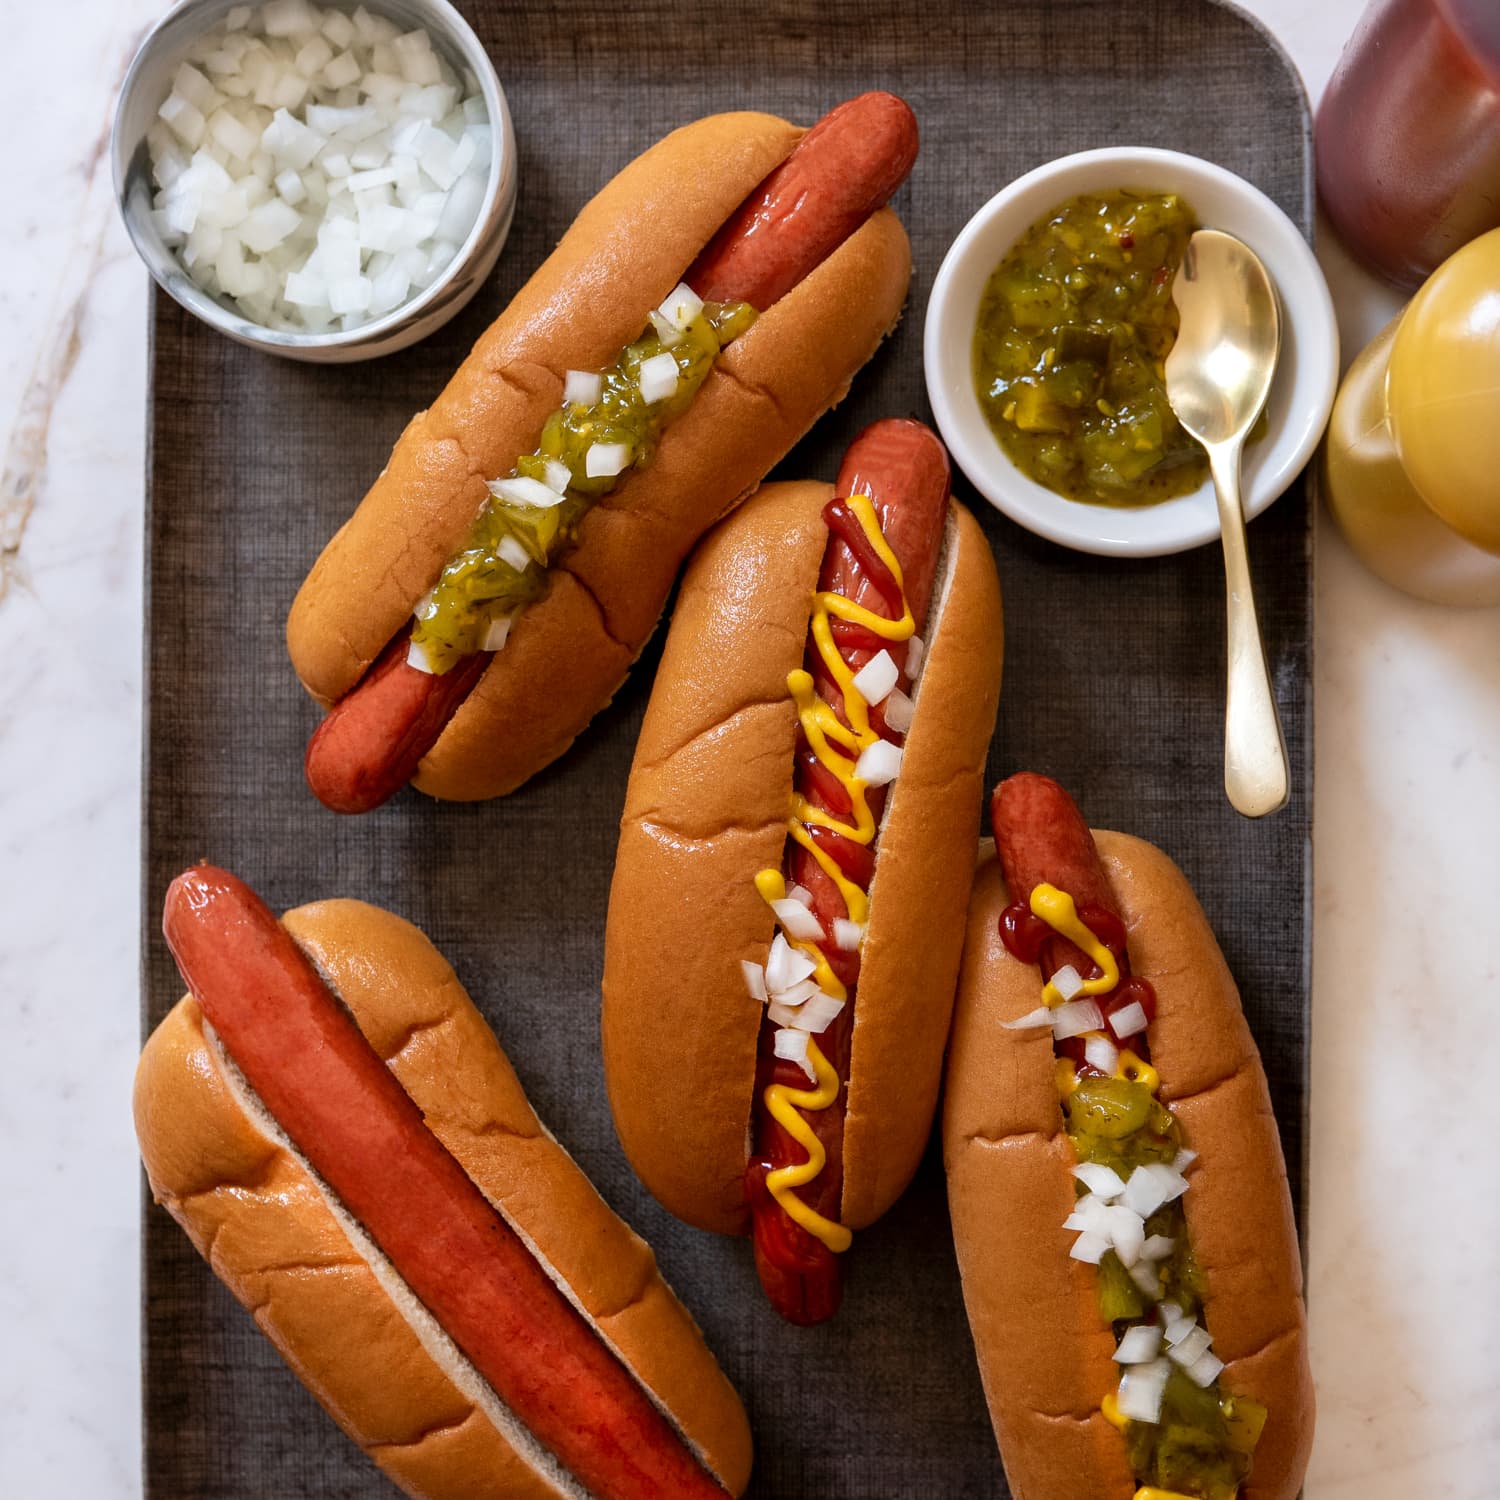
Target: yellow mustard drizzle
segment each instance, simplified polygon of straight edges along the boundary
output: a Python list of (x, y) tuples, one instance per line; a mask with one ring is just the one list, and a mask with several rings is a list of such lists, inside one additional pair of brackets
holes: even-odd
[[(1032, 892), (1030, 906), (1033, 913), (1087, 954), (1101, 971), (1098, 977), (1084, 980), (1081, 994), (1091, 997), (1114, 990), (1119, 980), (1119, 968), (1112, 951), (1079, 919), (1072, 896), (1047, 883), (1041, 883)], [(1053, 1007), (1063, 1003), (1063, 997), (1050, 979), (1043, 989), (1043, 1003)]]
[[(891, 642), (907, 641), (915, 632), (915, 622), (905, 597), (901, 566), (885, 539), (871, 498), (856, 494), (845, 501), (877, 556), (889, 570), (902, 597), (902, 616), (894, 621), (830, 590), (817, 591), (812, 602), (811, 635), (822, 664), (841, 692), (847, 724), (816, 692), (813, 676), (799, 667), (786, 678), (802, 729), (817, 759), (843, 785), (855, 813), (851, 825), (816, 807), (794, 789), (787, 834), (813, 857), (839, 890), (851, 922), (866, 924), (870, 898), (808, 833), (808, 825), (818, 825), (862, 845), (871, 844), (877, 829), (866, 795), (867, 783), (854, 774), (859, 755), (882, 737), (869, 723), (869, 704), (854, 685), (854, 674), (837, 648), (830, 623), (832, 616), (854, 623)], [(798, 1110), (824, 1110), (836, 1100), (841, 1080), (809, 1036), (808, 1057), (818, 1081), (812, 1091), (771, 1084), (762, 1093), (767, 1112), (809, 1153), (805, 1162), (775, 1169), (767, 1174), (766, 1188), (792, 1219), (836, 1254), (845, 1251), (853, 1240), (850, 1230), (811, 1209), (794, 1191), (816, 1179), (826, 1164), (826, 1151)], [(815, 963), (815, 980), (824, 992), (844, 1002), (848, 993), (815, 943), (788, 938), (788, 942)], [(786, 884), (781, 870), (765, 869), (755, 877), (756, 889), (768, 903), (785, 898)]]

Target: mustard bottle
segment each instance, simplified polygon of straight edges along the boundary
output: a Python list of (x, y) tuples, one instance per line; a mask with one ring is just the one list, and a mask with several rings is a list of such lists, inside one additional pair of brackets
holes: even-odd
[(1436, 603), (1474, 606), (1500, 603), (1500, 232), (1498, 228), (1467, 244), (1439, 266), (1400, 315), (1360, 354), (1346, 375), (1333, 410), (1325, 450), (1325, 488), (1330, 507), (1350, 546), (1377, 575), (1405, 592)]

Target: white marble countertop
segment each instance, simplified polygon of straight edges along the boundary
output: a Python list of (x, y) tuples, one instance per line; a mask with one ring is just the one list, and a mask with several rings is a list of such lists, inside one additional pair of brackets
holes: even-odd
[[(0, 1377), (0, 1494), (11, 1498), (138, 1495), (138, 1175), (128, 1092), (137, 1045), (142, 521), (147, 279), (114, 215), (103, 148), (113, 93), (135, 42), (164, 0), (67, 0), (67, 4), (11, 6), (0, 115), (17, 222), (0, 243), (0, 414), (10, 427), (0, 490), (0, 890), (0, 1004), (11, 1041), (0, 1092), (0, 1193), (7, 1230), (0, 1246), (0, 1325), (8, 1331)], [(1365, 574), (1325, 517), (1318, 518), (1316, 603), (1315, 1020), (1311, 1066), (1310, 1305), (1320, 1414), (1308, 1495), (1314, 1500), (1403, 1500), (1414, 1494), (1485, 1500), (1500, 1491), (1500, 1365), (1490, 1350), (1500, 1326), (1500, 1204), (1486, 1096), (1500, 1069), (1500, 1028), (1480, 1009), (1500, 999), (1500, 927), (1489, 893), (1500, 888), (1500, 611), (1449, 612), (1410, 601)], [(1316, 99), (1363, 0), (1247, 0), (1288, 49)], [(1347, 361), (1397, 305), (1347, 262), (1325, 233), (1320, 251), (1339, 305)]]

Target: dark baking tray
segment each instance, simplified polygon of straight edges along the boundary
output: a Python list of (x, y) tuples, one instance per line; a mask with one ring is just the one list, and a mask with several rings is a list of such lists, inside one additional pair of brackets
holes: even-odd
[[(231, 865), (279, 908), (334, 893), (364, 897), (414, 918), (449, 957), (507, 1046), (537, 1108), (620, 1212), (646, 1235), (747, 1402), (758, 1437), (757, 1496), (993, 1496), (1005, 1494), (964, 1319), (936, 1149), (902, 1202), (856, 1243), (843, 1313), (827, 1328), (800, 1332), (777, 1321), (758, 1292), (746, 1244), (689, 1231), (656, 1207), (618, 1151), (602, 1087), (595, 1015), (605, 903), (625, 778), (658, 653), (652, 645), (625, 690), (562, 762), (501, 803), (445, 807), (409, 793), (365, 820), (344, 821), (318, 807), (301, 782), (301, 752), (317, 717), (285, 660), (281, 629), (291, 597), (318, 549), (361, 496), (411, 412), (426, 401), (599, 184), (670, 125), (728, 107), (766, 108), (808, 122), (838, 99), (876, 85), (904, 93), (922, 122), (923, 155), (896, 203), (912, 235), (916, 268), (907, 318), (840, 407), (778, 471), (831, 478), (848, 438), (877, 415), (927, 414), (919, 346), (928, 287), (945, 248), (968, 216), (1007, 179), (1056, 155), (1117, 142), (1184, 148), (1256, 182), (1306, 230), (1311, 222), (1308, 114), (1302, 86), (1284, 55), (1252, 20), (1204, 0), (1030, 0), (948, 8), (863, 0), (794, 3), (464, 4), (495, 58), (517, 123), (522, 197), (498, 271), (464, 315), (414, 350), (365, 366), (317, 369), (257, 355), (220, 338), (156, 294), (150, 415), (143, 1025), (149, 1030), (181, 991), (158, 930), (161, 893), (176, 870), (200, 856)], [(1221, 937), (1262, 1049), (1300, 1204), (1308, 1028), (1311, 619), (1309, 505), (1301, 482), (1250, 530), (1263, 625), (1292, 762), (1292, 804), (1261, 824), (1238, 820), (1222, 795), (1223, 576), (1217, 550), (1130, 564), (1071, 554), (1003, 520), (958, 480), (993, 542), (1007, 599), (1007, 675), (989, 774), (1044, 768), (1071, 786), (1091, 819), (1156, 840), (1184, 865)], [(153, 1500), (394, 1494), (323, 1416), (164, 1213), (146, 1206), (144, 1233), (145, 1479)]]

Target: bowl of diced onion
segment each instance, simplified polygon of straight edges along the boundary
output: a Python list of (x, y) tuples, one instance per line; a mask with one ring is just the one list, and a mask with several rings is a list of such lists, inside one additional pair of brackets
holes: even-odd
[(116, 190), (128, 231), (154, 279), (182, 306), (237, 342), (291, 358), (331, 364), (361, 360), (405, 348), (444, 324), (468, 302), (493, 267), (509, 231), (517, 191), (516, 147), (506, 101), (494, 68), (473, 30), (446, 0), (368, 0), (359, 4), (308, 0), (184, 0), (147, 35), (127, 74), (117, 108), (111, 145)]

